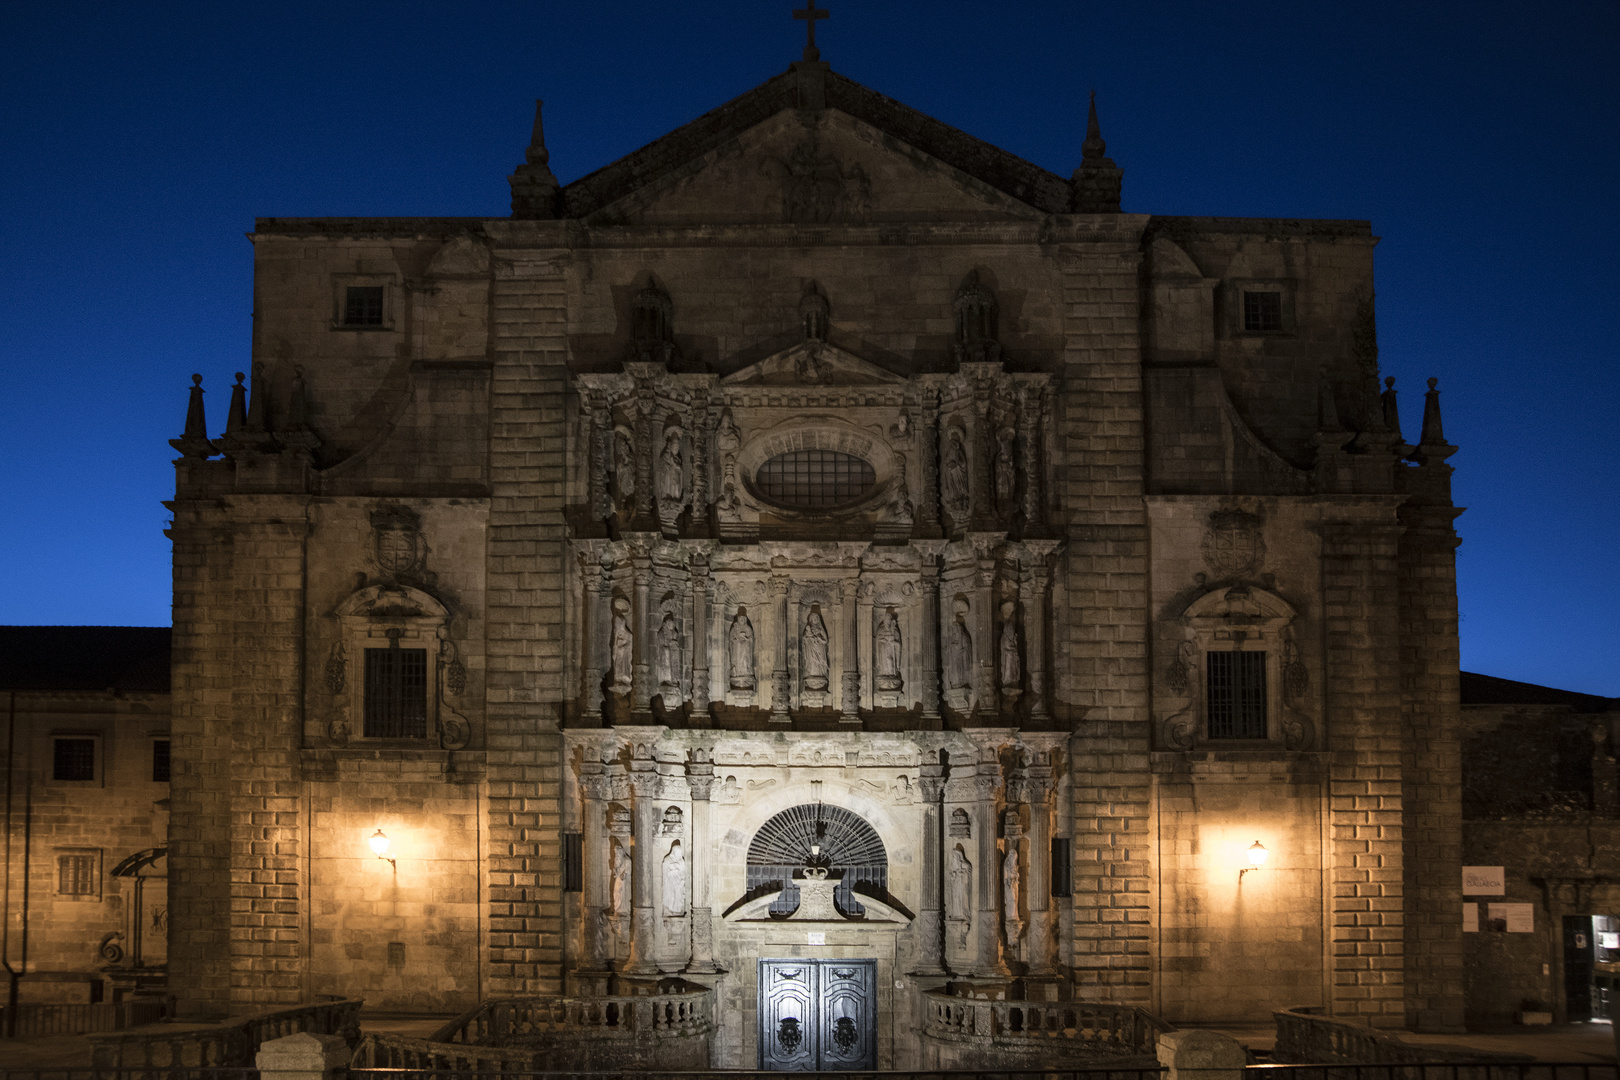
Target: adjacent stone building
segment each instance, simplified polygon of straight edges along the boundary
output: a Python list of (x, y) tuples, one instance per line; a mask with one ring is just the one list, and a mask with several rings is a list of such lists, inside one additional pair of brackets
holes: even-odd
[(715, 991), (712, 1064), (733, 1067), (971, 1061), (948, 998), (1135, 1004), (1174, 1021), (1261, 1019), (1275, 1006), (1317, 1005), (1379, 1025), (1453, 1031), (1463, 1024), (1458, 668), (1450, 466), (1432, 379), (1416, 444), (1404, 441), (1390, 380), (1378, 383), (1371, 226), (1362, 221), (1166, 217), (1125, 211), (1093, 110), (1065, 179), (836, 75), (811, 50), (787, 71), (646, 147), (565, 186), (550, 173), (538, 114), (507, 218), (271, 218), (256, 223), (253, 370), (234, 386), (223, 434), (210, 435), (196, 389), (175, 466), (170, 985), (184, 1013), (218, 1015), (338, 992), (383, 1009), (455, 1011), (492, 996), (629, 994), (673, 983)]

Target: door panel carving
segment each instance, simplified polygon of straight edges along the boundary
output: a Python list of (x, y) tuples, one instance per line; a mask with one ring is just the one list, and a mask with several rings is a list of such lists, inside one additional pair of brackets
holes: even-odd
[(760, 960), (759, 965), (759, 1068), (777, 1071), (817, 1071), (868, 1070), (876, 1067), (875, 961), (868, 960)]

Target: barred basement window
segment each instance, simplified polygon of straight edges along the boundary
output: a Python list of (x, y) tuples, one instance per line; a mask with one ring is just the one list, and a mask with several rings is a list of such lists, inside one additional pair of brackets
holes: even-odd
[(348, 286), (345, 292), (345, 306), (343, 323), (347, 326), (382, 326), (384, 321), (383, 310), (384, 290), (382, 286)]
[(834, 450), (801, 450), (778, 455), (765, 462), (756, 473), (756, 483), (764, 497), (784, 506), (809, 509), (829, 508), (855, 502), (866, 496), (876, 486), (876, 476), (872, 465), (857, 457)]
[(93, 896), (99, 893), (98, 854), (93, 851), (58, 855), (58, 894), (66, 896)]
[(574, 832), (562, 833), (563, 845), (563, 892), (582, 892), (583, 882), (582, 833)]
[(1267, 737), (1266, 696), (1266, 653), (1258, 651), (1207, 652), (1208, 731), (1210, 739), (1263, 739)]
[(1051, 843), (1050, 880), (1050, 894), (1054, 897), (1069, 897), (1073, 895), (1072, 876), (1071, 839), (1064, 837), (1053, 837)]
[(96, 740), (92, 738), (55, 738), (54, 743), (53, 768), (53, 779), (60, 781), (92, 781), (96, 780), (95, 763)]
[(152, 771), (151, 778), (153, 782), (170, 782), (171, 772), (170, 741), (166, 740), (154, 740), (152, 744)]
[(1244, 291), (1243, 296), (1243, 308), (1244, 330), (1248, 332), (1273, 332), (1282, 330), (1282, 294), (1277, 291)]
[(426, 734), (426, 649), (365, 649), (363, 736), (375, 738), (424, 738)]

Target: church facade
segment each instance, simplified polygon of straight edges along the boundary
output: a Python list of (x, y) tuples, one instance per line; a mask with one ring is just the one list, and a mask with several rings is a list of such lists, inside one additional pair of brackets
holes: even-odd
[(1403, 440), (1393, 389), (1379, 386), (1368, 222), (1167, 217), (1120, 211), (1121, 178), (1092, 116), (1072, 178), (1054, 175), (843, 78), (810, 54), (783, 74), (633, 154), (564, 187), (550, 173), (538, 115), (507, 218), (259, 219), (252, 372), (238, 377), (223, 435), (209, 436), (196, 389), (176, 465), (169, 966), (171, 992), (190, 1015), (247, 1011), (335, 992), (390, 1011), (459, 1011), (487, 998), (551, 995), (583, 1000), (680, 985), (714, 990), (713, 1065), (802, 1067), (818, 1045), (885, 1068), (911, 1061), (940, 997), (1133, 1004), (1172, 1021), (1259, 1019), (1278, 1007), (1316, 1005), (1381, 1026), (1462, 1026), (1458, 666), (1450, 466), (1432, 381), (1417, 443)]

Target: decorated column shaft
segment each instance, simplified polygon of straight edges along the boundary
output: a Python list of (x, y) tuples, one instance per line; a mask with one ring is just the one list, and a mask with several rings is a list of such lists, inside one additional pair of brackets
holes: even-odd
[(944, 972), (944, 922), (942, 906), (942, 878), (946, 838), (943, 834), (942, 803), (945, 787), (944, 766), (936, 762), (926, 762), (920, 767), (918, 786), (922, 801), (922, 857), (919, 908), (917, 930), (919, 937), (919, 974), (940, 974)]
[(712, 907), (710, 874), (713, 855), (710, 842), (711, 812), (710, 796), (714, 778), (714, 768), (707, 749), (700, 747), (693, 751), (691, 760), (687, 765), (687, 781), (691, 795), (691, 835), (692, 852), (690, 857), (691, 903), (691, 945), (688, 971), (696, 973), (712, 973), (717, 970), (713, 957)]
[(1031, 975), (1052, 975), (1055, 971), (1053, 952), (1054, 934), (1050, 916), (1051, 874), (1051, 817), (1052, 769), (1047, 762), (1047, 753), (1042, 751), (1038, 759), (1027, 768), (1027, 791), (1029, 802), (1029, 839), (1027, 869), (1027, 906), (1029, 910), (1029, 933), (1026, 957)]
[(774, 575), (771, 579), (771, 588), (773, 596), (773, 613), (776, 623), (776, 644), (772, 683), (770, 720), (774, 723), (789, 723), (789, 693), (788, 652), (791, 629), (789, 621), (789, 592), (791, 581), (787, 576)]
[(635, 747), (631, 765), (630, 782), (634, 796), (633, 810), (634, 832), (632, 883), (633, 887), (630, 960), (625, 970), (638, 974), (653, 974), (658, 971), (655, 923), (657, 891), (655, 876), (659, 870), (657, 837), (659, 824), (655, 802), (661, 783), (648, 747), (643, 744)]
[(606, 824), (608, 784), (598, 748), (588, 744), (583, 749), (580, 782), (583, 808), (581, 827), (581, 872), (582, 968), (588, 971), (600, 971), (606, 968), (605, 908), (609, 850), (606, 833)]

